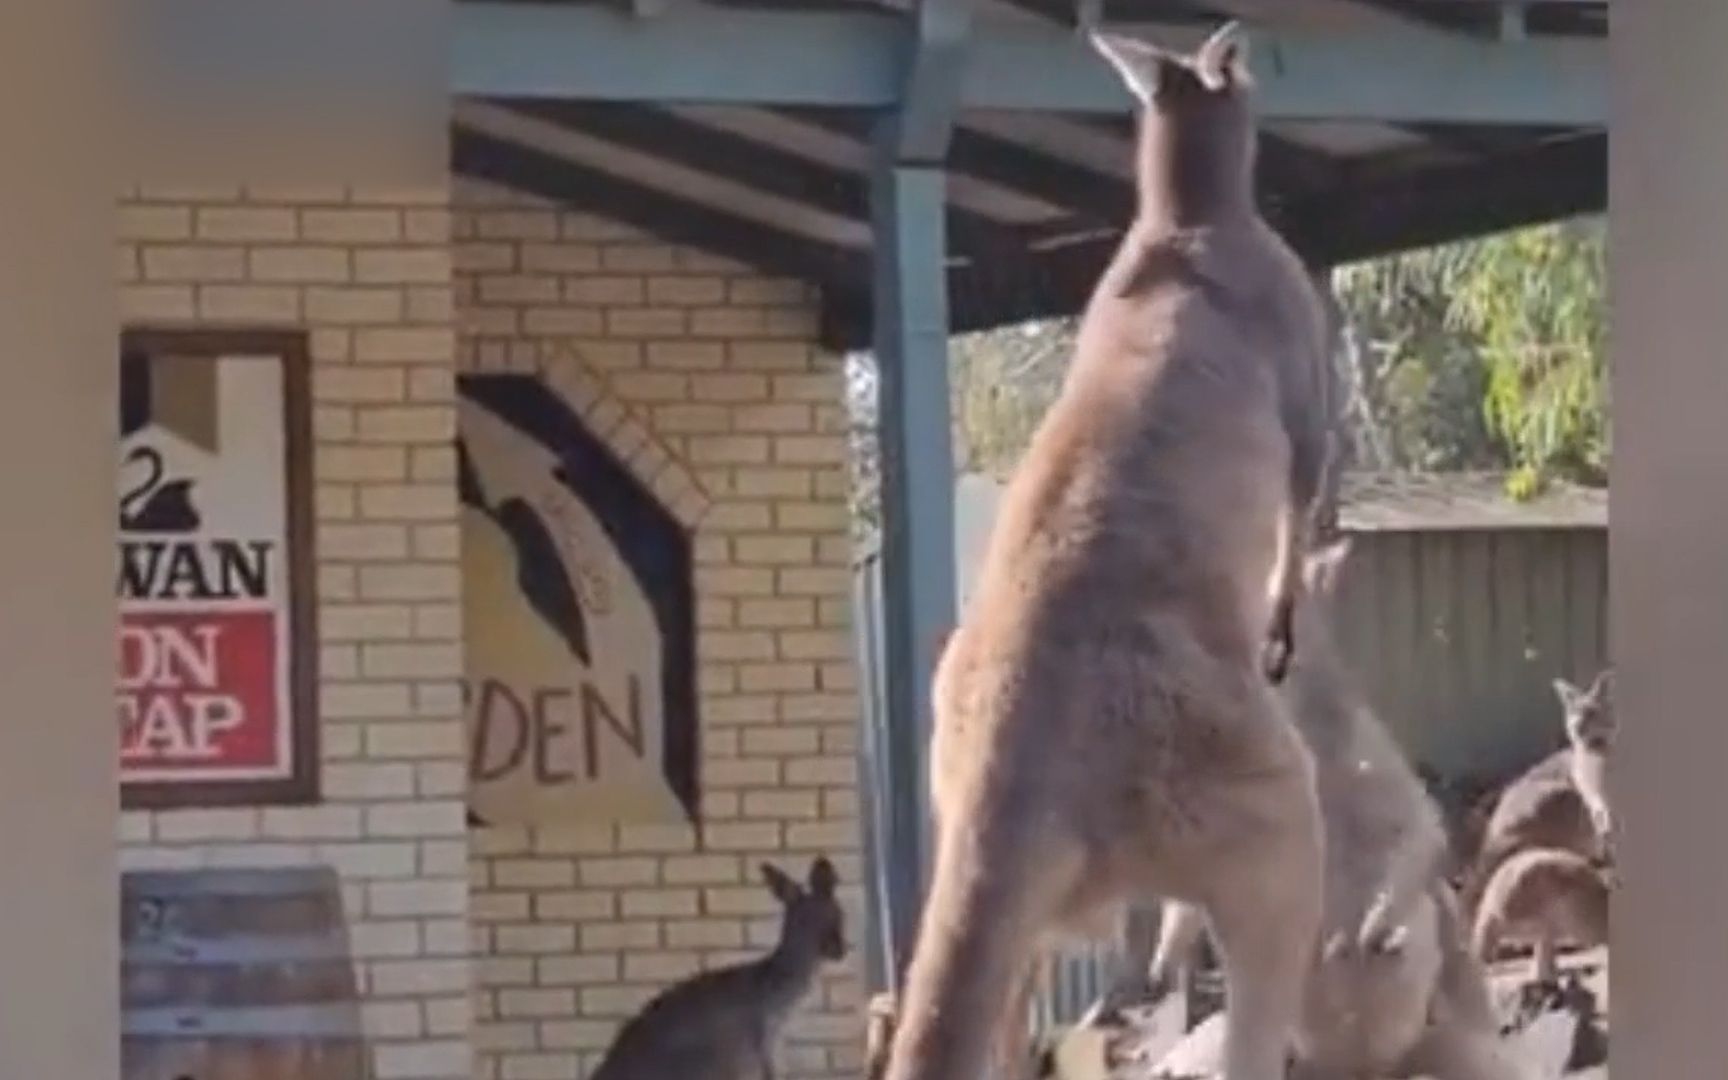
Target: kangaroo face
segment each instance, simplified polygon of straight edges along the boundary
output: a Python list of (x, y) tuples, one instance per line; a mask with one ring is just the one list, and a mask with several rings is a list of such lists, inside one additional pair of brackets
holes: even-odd
[(771, 864), (762, 864), (762, 875), (770, 890), (783, 907), (782, 942), (826, 960), (837, 961), (844, 959), (848, 950), (844, 934), (844, 913), (835, 896), (837, 874), (832, 864), (824, 855), (813, 860), (805, 886)]
[(1586, 689), (1580, 689), (1564, 679), (1555, 679), (1554, 686), (1562, 706), (1567, 737), (1574, 746), (1591, 753), (1604, 756), (1611, 752), (1617, 731), (1617, 719), (1612, 700), (1612, 672), (1604, 669)]

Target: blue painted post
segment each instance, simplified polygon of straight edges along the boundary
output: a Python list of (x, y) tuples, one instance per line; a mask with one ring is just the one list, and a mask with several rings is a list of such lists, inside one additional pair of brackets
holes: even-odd
[(955, 615), (954, 480), (948, 366), (949, 325), (945, 276), (944, 173), (940, 166), (901, 164), (885, 154), (873, 177), (874, 269), (874, 344), (879, 373), (882, 476), (882, 546), (886, 730), (885, 792), (887, 836), (877, 838), (887, 879), (889, 937), (895, 957), (887, 967), (895, 984), (911, 954), (929, 855), (927, 753), (931, 716), (930, 678), (939, 646)]

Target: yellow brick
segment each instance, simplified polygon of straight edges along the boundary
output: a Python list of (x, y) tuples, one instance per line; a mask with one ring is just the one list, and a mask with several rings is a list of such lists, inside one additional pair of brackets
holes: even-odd
[(743, 664), (736, 669), (739, 689), (745, 692), (797, 692), (815, 690), (818, 685), (816, 666), (806, 663), (786, 663)]
[[(326, 446), (316, 448), (316, 472), (322, 480), (359, 482), (403, 480), (408, 476), (408, 453), (405, 448), (393, 447)], [(332, 370), (327, 368), (320, 371), (320, 376)], [(375, 369), (381, 373), (387, 369)]]
[(742, 750), (746, 756), (762, 756), (791, 757), (812, 755), (819, 751), (819, 733), (815, 728), (796, 726), (776, 726), (772, 727), (751, 727), (743, 730)]
[(692, 379), (692, 396), (694, 400), (727, 402), (760, 401), (769, 398), (770, 384), (765, 376), (753, 374), (728, 373), (695, 375)]
[(122, 319), (144, 321), (185, 321), (195, 317), (196, 308), (194, 288), (189, 286), (151, 285), (127, 285), (120, 290), (120, 314)]
[(313, 386), (315, 399), (320, 401), (358, 403), (399, 402), (406, 396), (406, 378), (401, 368), (355, 368), (322, 365), (313, 372)]
[(592, 309), (571, 307), (531, 307), (522, 313), (522, 325), (524, 332), (533, 335), (555, 336), (560, 335), (598, 335), (605, 331), (605, 322), (601, 312)]
[[(613, 1024), (590, 1020), (574, 1020), (570, 1021), (544, 1022), (540, 1025), (540, 1045), (547, 1049), (603, 1050), (609, 1046), (615, 1031)], [(567, 1071), (561, 1071), (556, 1074), (560, 1078), (573, 1075)], [(591, 982), (613, 981), (618, 977), (614, 974), (607, 980), (587, 980)]]
[(850, 756), (829, 758), (812, 758), (790, 762), (786, 765), (786, 782), (792, 786), (838, 786), (854, 784), (857, 780), (856, 763)]
[(448, 242), (451, 238), (453, 229), (451, 212), (447, 209), (414, 209), (404, 211), (403, 217), (405, 238), (410, 242), (439, 244)]
[(317, 594), (321, 601), (340, 601), (358, 599), (357, 575), (355, 567), (324, 564), (318, 567), (317, 576)]
[(812, 349), (808, 344), (766, 340), (734, 341), (728, 345), (729, 364), (736, 369), (768, 372), (801, 373), (811, 370), (813, 366)]
[(497, 993), (500, 1016), (512, 1017), (568, 1016), (576, 1012), (576, 992), (568, 989), (502, 989)]
[(317, 363), (346, 362), (351, 354), (352, 340), (350, 331), (335, 328), (313, 326), (310, 335), (310, 345), (312, 357)]
[(774, 591), (774, 578), (772, 570), (753, 568), (705, 568), (698, 570), (696, 577), (699, 590), (704, 594), (727, 596), (772, 596)]
[(276, 282), (309, 283), (338, 283), (348, 280), (351, 272), (349, 254), (345, 249), (336, 247), (287, 246), (255, 249), (250, 254), (250, 272), (254, 280)]
[(315, 515), (319, 521), (353, 519), (357, 510), (357, 497), (353, 486), (321, 483), (315, 487), (314, 494)]
[(736, 307), (709, 307), (692, 310), (690, 314), (690, 334), (697, 337), (722, 338), (741, 338), (763, 335), (766, 325), (763, 309)]
[(576, 941), (575, 926), (537, 925), (522, 926), (499, 926), (494, 931), (495, 949), (502, 954), (568, 953), (574, 950)]
[(564, 299), (567, 303), (582, 305), (626, 306), (646, 303), (646, 289), (644, 280), (640, 277), (611, 275), (584, 275), (565, 281), (563, 288)]
[(698, 643), (700, 659), (707, 663), (732, 660), (772, 660), (778, 657), (775, 638), (772, 634), (764, 632), (741, 632), (725, 633), (715, 632), (702, 635)]
[(655, 859), (644, 857), (594, 857), (582, 861), (580, 865), (582, 884), (591, 887), (613, 887), (651, 885), (660, 881), (660, 865)]
[(561, 293), (558, 278), (548, 275), (513, 274), (486, 274), (479, 278), (479, 299), (486, 304), (556, 304)]
[(726, 284), (723, 279), (711, 277), (681, 276), (661, 276), (648, 279), (648, 297), (650, 303), (674, 306), (698, 306), (721, 304), (726, 296)]
[(731, 424), (731, 412), (723, 406), (708, 404), (678, 404), (659, 406), (653, 410), (654, 428), (663, 435), (686, 434), (713, 434), (729, 431)]
[(522, 245), (520, 255), (523, 268), (528, 271), (573, 274), (586, 274), (600, 269), (600, 250), (592, 244), (566, 243), (527, 243)]
[(802, 502), (780, 503), (775, 506), (775, 521), (779, 528), (788, 531), (823, 532), (836, 533), (846, 529), (849, 519), (849, 510), (844, 502), (832, 500), (825, 502)]
[(360, 675), (358, 647), (351, 644), (323, 645), (318, 652), (318, 669), (322, 678), (349, 679), (356, 678)]
[(455, 354), (454, 331), (447, 327), (389, 327), (359, 330), (355, 332), (355, 355), (358, 362), (397, 362), (450, 364)]
[(795, 403), (740, 406), (734, 412), (734, 422), (737, 430), (744, 432), (781, 433), (804, 433), (814, 429), (812, 409), (807, 405)]
[(192, 213), (190, 207), (129, 205), (119, 209), (118, 235), (125, 239), (139, 242), (183, 240), (192, 237)]
[(408, 540), (406, 528), (398, 525), (358, 525), (325, 523), (318, 526), (317, 541), (320, 557), (335, 560), (370, 561), (397, 560), (408, 555)]
[(602, 248), (602, 265), (605, 269), (628, 272), (649, 273), (675, 269), (677, 265), (676, 251), (669, 246), (657, 244), (608, 244)]
[(454, 395), (453, 372), (446, 367), (418, 365), (409, 373), (409, 400), (415, 402), (450, 402)]
[(407, 320), (419, 323), (449, 323), (454, 321), (456, 316), (453, 292), (450, 288), (438, 286), (418, 286), (407, 288)]
[(508, 309), (463, 307), (458, 310), (458, 322), (463, 332), (473, 336), (512, 337), (520, 333), (520, 318), (518, 312)]
[(488, 210), (474, 214), (476, 236), (491, 239), (551, 240), (558, 237), (558, 214), (552, 210), (520, 210), (500, 211)]
[(403, 236), (401, 214), (398, 210), (378, 208), (346, 209), (303, 209), (300, 214), (301, 235), (305, 240), (351, 244), (382, 243), (400, 240)]
[(728, 435), (724, 436), (694, 436), (688, 442), (690, 457), (709, 465), (738, 464), (746, 465), (765, 464), (770, 460), (770, 440), (764, 436), (746, 435)]
[(734, 539), (734, 549), (738, 562), (743, 565), (789, 565), (807, 564), (813, 561), (815, 550), (811, 538), (806, 536), (769, 534), (765, 535), (743, 535)]
[(414, 284), (426, 284), (447, 282), (450, 275), (450, 259), (444, 248), (399, 248), (397, 249), (359, 250), (354, 255), (356, 279), (363, 282)]
[[(410, 635), (412, 624), (412, 611), (407, 607), (392, 605), (327, 604), (321, 607), (319, 621), (320, 637), (327, 641), (352, 641), (403, 638)], [(325, 550), (324, 533), (319, 540), (321, 551)]]
[(246, 261), (244, 248), (206, 245), (145, 245), (141, 254), (144, 275), (147, 280), (166, 282), (206, 282), (240, 281), (246, 278)]
[(779, 767), (777, 762), (772, 760), (728, 759), (716, 759), (704, 763), (704, 784), (713, 789), (753, 788), (760, 786), (777, 784), (779, 780)]
[(675, 953), (630, 954), (625, 957), (625, 976), (626, 980), (662, 984), (685, 978), (698, 970), (699, 958), (696, 953)]
[(357, 434), (362, 443), (446, 443), (455, 437), (455, 412), (452, 406), (419, 405), (413, 406), (368, 408), (359, 413)]
[(749, 888), (709, 888), (704, 890), (704, 910), (712, 916), (750, 917), (777, 914), (779, 909), (778, 903), (767, 889), (754, 883)]
[(498, 859), (492, 863), (493, 881), (498, 888), (527, 889), (569, 888), (575, 884), (576, 866), (571, 860), (548, 858), (525, 858), (521, 859)]
[(297, 322), (300, 318), (299, 294), (294, 288), (242, 285), (208, 285), (198, 287), (199, 315), (210, 320), (281, 322)]
[(806, 499), (810, 497), (814, 489), (813, 476), (810, 470), (802, 468), (773, 467), (739, 469), (735, 475), (735, 487), (739, 496)]
[(403, 521), (443, 521), (454, 517), (456, 512), (456, 491), (452, 485), (441, 483), (369, 485), (361, 489), (359, 495), (359, 510), (362, 518)]
[(649, 342), (646, 346), (646, 359), (648, 366), (658, 369), (699, 372), (716, 371), (725, 365), (725, 351), (721, 343), (679, 340)]
[(321, 687), (321, 711), (325, 717), (335, 719), (370, 719), (394, 717), (406, 714), (409, 708), (408, 688), (402, 684), (367, 683), (363, 684), (343, 684), (327, 681)]
[[(699, 920), (685, 920), (669, 921), (665, 926), (666, 945), (673, 948), (726, 949), (742, 947), (744, 941), (743, 926), (735, 921), (724, 921), (708, 918)], [(710, 896), (715, 890), (709, 890)]]
[(619, 827), (618, 850), (636, 853), (673, 853), (686, 852), (696, 847), (696, 837), (693, 829), (688, 825), (624, 824)]
[(816, 609), (813, 601), (807, 598), (783, 598), (779, 599), (746, 600), (739, 604), (738, 619), (740, 626), (765, 628), (806, 627), (814, 626), (816, 621)]
[(760, 790), (744, 792), (744, 814), (750, 818), (769, 818), (782, 820), (811, 819), (817, 818), (820, 812), (819, 798), (815, 792), (799, 790)]
[(534, 915), (536, 919), (561, 919), (581, 922), (610, 919), (616, 915), (616, 898), (611, 892), (589, 890), (585, 891), (537, 892), (533, 898)]
[(812, 436), (780, 435), (773, 439), (773, 453), (775, 462), (783, 464), (808, 465), (844, 464), (848, 456), (848, 449), (845, 439), (832, 436)]
[(627, 919), (646, 918), (693, 917), (699, 913), (699, 893), (693, 889), (652, 889), (648, 890), (627, 890), (621, 896), (621, 909), (623, 917)]
[(781, 699), (782, 718), (789, 721), (852, 720), (858, 716), (858, 703), (848, 694), (789, 694)]
[(581, 950), (586, 951), (655, 948), (660, 944), (659, 926), (655, 923), (643, 921), (622, 922), (591, 922), (580, 927)]
[(361, 567), (359, 574), (359, 594), (363, 599), (376, 601), (440, 601), (456, 599), (460, 594), (461, 582), (459, 571), (455, 566), (435, 565), (386, 565)]
[(413, 633), (416, 638), (460, 640), (463, 632), (462, 613), (458, 604), (424, 605), (415, 609), (413, 620)]
[(606, 332), (614, 336), (632, 338), (675, 337), (685, 334), (688, 328), (688, 321), (685, 311), (675, 308), (633, 308), (611, 308), (606, 311)]
[(780, 634), (778, 643), (781, 657), (791, 660), (842, 661), (851, 655), (851, 636), (841, 632), (811, 631), (792, 631)]
[(202, 239), (221, 241), (281, 241), (294, 239), (299, 233), (294, 211), (280, 208), (236, 207), (200, 207), (195, 214), (195, 234)]

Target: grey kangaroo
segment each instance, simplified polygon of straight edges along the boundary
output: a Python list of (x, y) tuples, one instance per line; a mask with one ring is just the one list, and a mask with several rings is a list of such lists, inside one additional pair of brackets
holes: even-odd
[(1484, 828), (1481, 844), (1465, 875), (1461, 893), (1464, 910), (1473, 916), (1483, 892), (1503, 861), (1519, 852), (1538, 847), (1570, 852), (1586, 860), (1602, 860), (1611, 853), (1612, 815), (1604, 780), (1617, 729), (1617, 715), (1613, 707), (1611, 672), (1604, 670), (1583, 691), (1561, 678), (1553, 683), (1562, 708), (1567, 745), (1537, 762), (1501, 791)]
[(886, 1080), (973, 1080), (1019, 1059), (1033, 959), (1056, 934), (1089, 931), (1130, 900), (1170, 896), (1193, 902), (1208, 915), (1223, 956), (1231, 1017), (1225, 1080), (1282, 1080), (1320, 919), (1322, 839), (1311, 757), (1275, 692), (1293, 642), (1286, 617), (1331, 451), (1328, 323), (1307, 270), (1257, 212), (1252, 188), (1256, 125), (1242, 39), (1231, 23), (1187, 57), (1103, 33), (1091, 38), (1143, 105), (1138, 148), (1139, 210), (1083, 314), (1070, 373), (1005, 491), (975, 591), (934, 672), (931, 775), (934, 851), (931, 881), (891, 1043)]
[(779, 944), (761, 959), (697, 974), (664, 990), (626, 1023), (590, 1080), (773, 1080), (773, 1051), (784, 1024), (811, 987), (822, 961), (840, 961), (846, 954), (843, 912), (835, 896), (836, 872), (826, 856), (813, 861), (806, 887), (768, 863), (760, 868), (766, 884), (784, 908)]
[[(1484, 973), (1471, 954), (1451, 889), (1444, 879), (1447, 838), (1439, 808), (1356, 684), (1336, 646), (1330, 623), (1339, 572), (1350, 548), (1343, 539), (1311, 553), (1304, 581), (1305, 601), (1296, 608), (1296, 631), (1303, 642), (1284, 687), (1294, 719), (1314, 755), (1325, 833), (1325, 912), (1320, 947), (1311, 970), (1297, 1042), (1295, 1078), (1358, 1080), (1421, 1076), (1439, 1080), (1521, 1080), (1526, 1075), (1501, 1044)], [(1130, 953), (1129, 980), (1142, 971), (1154, 997), (1168, 990), (1194, 955), (1205, 924), (1191, 904), (1166, 904), (1155, 951)], [(1129, 938), (1145, 951), (1145, 938)]]

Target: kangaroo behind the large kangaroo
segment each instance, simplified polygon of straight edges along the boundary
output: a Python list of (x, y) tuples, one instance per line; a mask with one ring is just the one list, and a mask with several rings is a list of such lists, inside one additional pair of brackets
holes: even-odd
[(1583, 691), (1563, 679), (1555, 679), (1555, 690), (1562, 707), (1567, 745), (1534, 764), (1500, 793), (1483, 831), (1480, 847), (1465, 875), (1461, 891), (1465, 911), (1473, 916), (1485, 887), (1503, 861), (1520, 851), (1539, 847), (1567, 851), (1591, 861), (1607, 854), (1612, 837), (1612, 818), (1604, 778), (1617, 728), (1617, 716), (1613, 708), (1611, 672), (1605, 670)]
[(676, 1076), (712, 1080), (772, 1080), (773, 1051), (783, 1025), (811, 987), (821, 962), (842, 960), (846, 953), (843, 912), (835, 896), (836, 874), (827, 857), (817, 857), (804, 887), (776, 867), (765, 863), (761, 869), (765, 882), (783, 907), (780, 941), (772, 951), (757, 960), (699, 973), (662, 991), (625, 1024), (590, 1080), (670, 1080)]
[[(1325, 914), (1298, 1031), (1294, 1077), (1425, 1076), (1437, 1080), (1515, 1080), (1524, 1074), (1501, 1045), (1483, 971), (1468, 952), (1465, 929), (1443, 874), (1448, 841), (1438, 807), (1348, 671), (1329, 625), (1339, 571), (1351, 545), (1344, 539), (1312, 553), (1306, 562), (1305, 600), (1296, 610), (1297, 637), (1303, 642), (1283, 689), (1294, 720), (1314, 755), (1326, 853)], [(1156, 948), (1129, 956), (1129, 972), (1143, 970), (1155, 992), (1167, 991), (1194, 956), (1205, 924), (1192, 905), (1166, 904)]]
[(1483, 963), (1494, 960), (1501, 945), (1512, 940), (1533, 946), (1532, 974), (1536, 982), (1550, 984), (1557, 979), (1556, 949), (1562, 943), (1588, 948), (1608, 943), (1611, 883), (1601, 868), (1574, 852), (1549, 848), (1523, 848), (1501, 861), (1484, 886), (1472, 930), (1472, 951)]
[(1139, 144), (1139, 212), (1083, 314), (1069, 375), (1005, 490), (972, 598), (934, 673), (931, 778), (934, 848), (932, 875), (890, 1050), (887, 1080), (981, 1080), (993, 1058), (1019, 1057), (1024, 1001), (1035, 955), (1056, 933), (1090, 929), (1131, 898), (1179, 897), (1204, 908), (1220, 942), (1232, 1019), (1225, 1080), (1282, 1080), (1320, 914), (1321, 834), (1311, 758), (1274, 691), (1291, 642), (1283, 617), (1330, 454), (1328, 328), (1311, 277), (1258, 213), (1253, 196), (1255, 121), (1239, 35), (1227, 26), (1189, 58), (1096, 33), (1092, 38), (1143, 104)]

